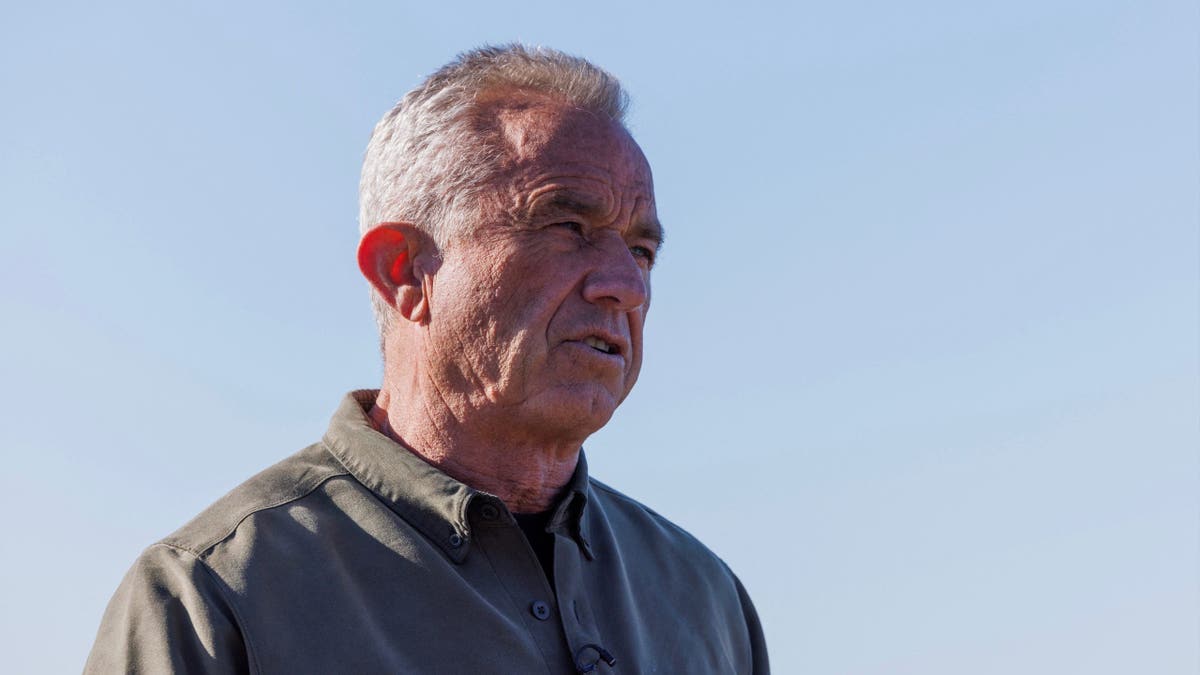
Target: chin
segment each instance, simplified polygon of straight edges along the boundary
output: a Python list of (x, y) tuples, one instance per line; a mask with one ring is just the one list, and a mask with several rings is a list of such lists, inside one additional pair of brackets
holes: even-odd
[(552, 392), (548, 392), (538, 401), (533, 414), (538, 420), (539, 425), (546, 429), (554, 429), (563, 435), (585, 437), (599, 430), (610, 420), (621, 400), (610, 391), (593, 384), (560, 388)]

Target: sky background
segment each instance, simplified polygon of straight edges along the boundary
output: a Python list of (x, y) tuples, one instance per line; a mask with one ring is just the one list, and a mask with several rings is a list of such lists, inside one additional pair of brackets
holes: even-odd
[(826, 674), (1193, 674), (1200, 670), (1200, 189), (1200, 11), (1185, 0), (951, 2), (848, 3), (335, 3), (11, 2), (0, 9), (0, 444), (3, 454), (0, 643), (6, 673), (78, 672), (110, 595), (137, 554), (249, 476), (317, 439), (345, 390), (376, 386), (381, 375), (366, 288), (355, 267), (358, 166), (373, 123), (407, 90), (457, 52), (486, 42), (521, 40), (582, 54), (620, 76), (634, 97), (630, 125), (652, 163), (668, 243), (656, 269), (641, 382), (611, 423), (586, 444), (592, 472), (697, 534), (741, 576), (760, 610), (776, 672)]

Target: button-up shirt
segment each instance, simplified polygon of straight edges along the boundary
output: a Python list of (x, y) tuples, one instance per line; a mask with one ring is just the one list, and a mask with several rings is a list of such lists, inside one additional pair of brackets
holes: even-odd
[(768, 673), (767, 657), (759, 620), (743, 586), (726, 565), (692, 536), (639, 503), (588, 476), (584, 457), (545, 526), (553, 536), (553, 587), (511, 513), (499, 499), (453, 479), (374, 429), (365, 415), (377, 392), (359, 391), (345, 397), (323, 440), (253, 477), (170, 536), (146, 550), (131, 568), (107, 608), (85, 672), (340, 673)]

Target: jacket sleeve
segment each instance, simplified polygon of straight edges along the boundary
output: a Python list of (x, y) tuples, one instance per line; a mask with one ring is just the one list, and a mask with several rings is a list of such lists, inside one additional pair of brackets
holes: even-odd
[(84, 668), (85, 674), (130, 673), (249, 673), (247, 650), (233, 610), (222, 592), (223, 584), (205, 564), (191, 553), (165, 544), (157, 544), (144, 552), (126, 575), (105, 611), (95, 643)]
[(734, 577), (739, 598), (745, 618), (750, 639), (751, 653), (753, 664), (752, 675), (769, 675), (770, 669), (764, 635), (760, 621), (755, 608), (746, 590), (740, 580), (735, 575)]

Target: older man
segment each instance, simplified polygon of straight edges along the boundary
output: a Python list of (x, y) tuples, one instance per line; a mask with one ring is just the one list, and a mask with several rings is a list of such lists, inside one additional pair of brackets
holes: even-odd
[(348, 394), (322, 441), (256, 476), (139, 557), (110, 604), (88, 663), (88, 672), (447, 673), (767, 673), (762, 633), (752, 604), (734, 574), (700, 542), (646, 507), (589, 477), (580, 445), (606, 423), (635, 383), (642, 359), (642, 332), (650, 300), (650, 274), (662, 240), (648, 163), (622, 124), (625, 95), (614, 78), (582, 59), (513, 45), (465, 53), (413, 90), (377, 125), (368, 149), (362, 176), (359, 265), (370, 284), (382, 338), (384, 374), (381, 390)]

